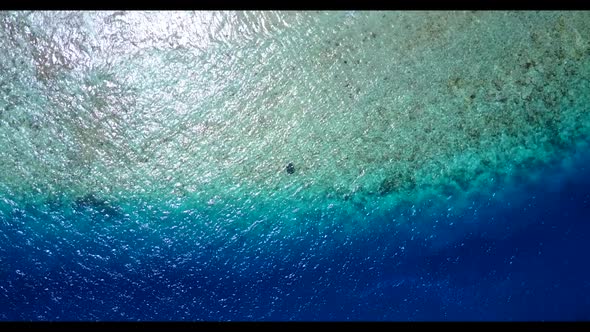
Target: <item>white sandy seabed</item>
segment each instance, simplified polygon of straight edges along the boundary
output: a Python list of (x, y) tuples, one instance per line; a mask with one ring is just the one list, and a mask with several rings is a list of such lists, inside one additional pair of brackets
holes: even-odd
[[(151, 227), (213, 223), (246, 231), (290, 233), (290, 227), (324, 227), (337, 222), (346, 234), (361, 232), (375, 223), (408, 221), (400, 212), (430, 207), (436, 211), (460, 214), (474, 208), (474, 197), (500, 197), (507, 187), (538, 180), (542, 168), (559, 160), (566, 161), (577, 151), (585, 151), (590, 127), (590, 12), (495, 12), (250, 12), (163, 13), (63, 12), (2, 12), (0, 34), (0, 209), (5, 216), (12, 210), (38, 204), (40, 211), (49, 211), (51, 203), (60, 205), (62, 214), (75, 213), (76, 206), (108, 206), (133, 220), (151, 216)], [(286, 172), (288, 162), (293, 164), (294, 173)], [(160, 218), (172, 214), (181, 218)]]

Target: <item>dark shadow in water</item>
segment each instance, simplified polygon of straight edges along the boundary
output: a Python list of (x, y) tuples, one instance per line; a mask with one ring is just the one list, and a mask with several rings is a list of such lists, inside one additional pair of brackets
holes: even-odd
[(74, 210), (79, 213), (90, 213), (95, 221), (102, 220), (120, 220), (122, 217), (122, 209), (114, 204), (113, 204), (107, 200), (102, 199), (91, 193), (78, 198), (74, 201), (73, 206)]

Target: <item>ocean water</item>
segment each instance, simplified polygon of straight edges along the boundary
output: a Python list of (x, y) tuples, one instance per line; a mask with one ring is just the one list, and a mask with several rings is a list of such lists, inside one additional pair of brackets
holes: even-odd
[(4, 12), (0, 16), (0, 321), (579, 321), (590, 320), (590, 268), (588, 264), (590, 221), (590, 12), (383, 12), (379, 11), (281, 12)]

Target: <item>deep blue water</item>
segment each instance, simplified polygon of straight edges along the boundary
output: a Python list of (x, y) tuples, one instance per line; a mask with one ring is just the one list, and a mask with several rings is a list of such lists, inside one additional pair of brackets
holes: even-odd
[[(52, 237), (27, 231), (18, 216), (2, 219), (0, 258), (2, 265), (0, 285), (0, 319), (5, 320), (272, 320), (364, 320), (369, 321), (388, 320), (530, 320), (541, 321), (564, 320), (588, 320), (590, 316), (590, 269), (587, 256), (590, 251), (590, 170), (584, 166), (588, 159), (581, 158), (569, 175), (550, 170), (541, 183), (524, 186), (500, 200), (492, 200), (479, 211), (476, 222), (469, 223), (470, 216), (441, 218), (440, 224), (447, 225), (447, 232), (439, 231), (438, 236), (448, 239), (436, 245), (428, 244), (415, 228), (405, 232), (393, 226), (385, 226), (367, 234), (338, 242), (302, 234), (287, 247), (279, 244), (272, 255), (261, 253), (253, 240), (241, 242), (197, 244), (185, 239), (142, 255), (139, 261), (133, 261), (125, 253), (108, 253), (136, 240), (130, 238), (83, 234)], [(77, 250), (86, 250), (104, 258), (79, 258)], [(449, 232), (453, 220), (462, 228)], [(413, 223), (420, 226), (420, 219), (428, 216), (418, 217)]]

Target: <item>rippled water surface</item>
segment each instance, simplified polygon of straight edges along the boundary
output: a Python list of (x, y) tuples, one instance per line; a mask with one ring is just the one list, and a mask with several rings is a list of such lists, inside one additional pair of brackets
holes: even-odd
[(586, 267), (590, 190), (589, 149), (590, 117), (590, 14), (586, 12), (386, 12), (375, 11), (283, 12), (0, 12), (0, 320), (590, 320), (590, 272)]

